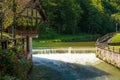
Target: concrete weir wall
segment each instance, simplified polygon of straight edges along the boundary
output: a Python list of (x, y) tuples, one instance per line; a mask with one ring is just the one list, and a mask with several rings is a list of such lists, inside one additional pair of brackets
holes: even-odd
[(117, 53), (106, 49), (98, 48), (97, 47), (96, 53), (98, 58), (99, 58), (117, 67), (120, 68), (120, 53)]

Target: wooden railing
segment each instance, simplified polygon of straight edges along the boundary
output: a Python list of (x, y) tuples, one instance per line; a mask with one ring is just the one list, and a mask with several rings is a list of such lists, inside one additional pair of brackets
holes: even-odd
[[(15, 34), (21, 36), (37, 36), (38, 34), (39, 28), (37, 27), (27, 29), (24, 27), (20, 27), (23, 29), (16, 28), (15, 30)], [(11, 34), (12, 34), (12, 31), (11, 26), (8, 30), (8, 33)]]
[(109, 37), (111, 37), (116, 33), (109, 33), (97, 39), (97, 42), (100, 42), (105, 39)]
[(108, 45), (108, 40), (114, 36), (116, 34), (114, 33), (109, 33), (97, 39), (96, 44), (96, 46), (103, 47), (109, 46)]
[(37, 36), (38, 34), (38, 29), (28, 29), (30, 30), (19, 31), (21, 30), (16, 30), (16, 34), (20, 36)]

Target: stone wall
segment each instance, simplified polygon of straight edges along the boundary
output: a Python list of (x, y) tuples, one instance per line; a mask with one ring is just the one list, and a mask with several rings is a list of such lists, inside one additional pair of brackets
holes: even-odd
[(97, 48), (96, 54), (97, 52), (97, 57), (115, 66), (119, 68), (120, 68), (120, 53), (117, 53), (110, 50), (99, 48)]

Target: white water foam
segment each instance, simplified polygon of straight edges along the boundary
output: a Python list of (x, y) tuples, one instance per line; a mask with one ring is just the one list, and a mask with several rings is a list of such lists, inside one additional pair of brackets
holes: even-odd
[(96, 55), (94, 53), (86, 54), (73, 54), (69, 53), (67, 54), (33, 54), (33, 61), (37, 62), (41, 62), (41, 59), (49, 59), (50, 61), (53, 60), (61, 61), (69, 63), (75, 63), (84, 65), (89, 64), (95, 64), (101, 61), (97, 58), (96, 59)]

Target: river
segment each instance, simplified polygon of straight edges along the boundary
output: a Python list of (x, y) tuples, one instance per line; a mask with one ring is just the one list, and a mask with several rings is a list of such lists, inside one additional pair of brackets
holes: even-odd
[(106, 63), (105, 62), (100, 60), (101, 59), (96, 58), (95, 54), (93, 53), (85, 54), (87, 53), (77, 54), (67, 53), (61, 54), (57, 53), (59, 54), (33, 54), (33, 59), (34, 65), (32, 73), (32, 80), (120, 80), (120, 70), (119, 70), (111, 65)]
[[(92, 46), (90, 42), (88, 47), (84, 42), (83, 45), (81, 42), (77, 42), (73, 43), (73, 42), (71, 43), (54, 43), (55, 45), (53, 46), (49, 44), (48, 49), (44, 47), (46, 49), (41, 48), (41, 49), (35, 49), (32, 51), (36, 54), (33, 54), (33, 61), (34, 65), (31, 74), (31, 80), (120, 80), (120, 70), (113, 66), (97, 58), (95, 54), (95, 45), (92, 41)], [(68, 49), (67, 51), (54, 51), (52, 50), (56, 50), (57, 49), (53, 49), (51, 50), (53, 51), (48, 51), (52, 49), (51, 48), (55, 48), (56, 46), (58, 49), (65, 48), (65, 50)], [(92, 51), (86, 51), (90, 49), (94, 50)], [(80, 51), (76, 51), (79, 48)], [(72, 49), (75, 50), (75, 51), (70, 50)], [(73, 49), (73, 48), (77, 48), (77, 49)], [(82, 44), (82, 46), (80, 45)], [(42, 50), (42, 53), (41, 51)], [(81, 51), (82, 50), (84, 51)]]

